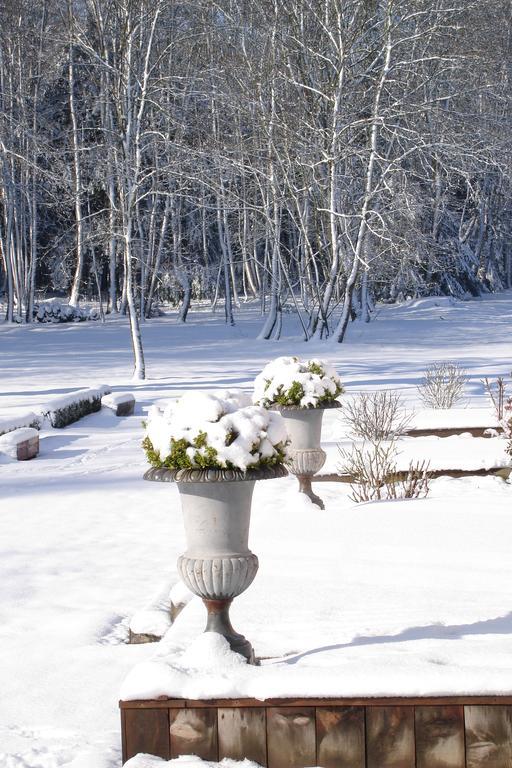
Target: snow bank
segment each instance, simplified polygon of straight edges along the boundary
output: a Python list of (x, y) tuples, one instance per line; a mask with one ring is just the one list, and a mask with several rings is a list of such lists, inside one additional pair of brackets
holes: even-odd
[(236, 761), (226, 758), (219, 763), (215, 762), (204, 761), (199, 757), (192, 755), (183, 756), (167, 761), (151, 755), (139, 754), (126, 762), (124, 768), (226, 768), (260, 768), (257, 764), (246, 759), (242, 761)]
[(173, 608), (180, 610), (194, 597), (193, 593), (180, 581), (172, 585), (167, 580), (144, 608), (134, 614), (130, 621), (129, 627), (132, 633), (139, 635), (151, 635), (155, 637), (163, 637), (172, 624)]
[(438, 308), (444, 309), (458, 306), (461, 300), (450, 296), (432, 296), (423, 298), (409, 300), (402, 303), (402, 306), (412, 309), (427, 310)]
[(43, 421), (43, 414), (31, 411), (24, 411), (7, 415), (0, 415), (0, 436), (19, 428), (30, 428), (39, 430), (41, 428)]
[(146, 432), (149, 443), (146, 447), (150, 461), (155, 466), (165, 465), (171, 468), (202, 467), (224, 467), (237, 468), (243, 471), (249, 468), (283, 461), (287, 435), (284, 421), (279, 414), (254, 405), (248, 405), (248, 396), (238, 391), (222, 391), (215, 395), (192, 391), (166, 406), (162, 412), (156, 405), (149, 409)]
[(497, 428), (499, 423), (494, 409), (488, 408), (453, 408), (449, 409), (424, 409), (416, 411), (412, 416), (408, 428), (421, 430), (428, 429), (475, 428)]
[(171, 589), (169, 595), (172, 604), (176, 606), (180, 605), (184, 605), (189, 604), (190, 600), (194, 598), (194, 595), (182, 581), (178, 581)]
[[(511, 466), (512, 459), (506, 452), (507, 442), (503, 437), (491, 438), (473, 438), (469, 432), (444, 438), (435, 436), (400, 438), (396, 444), (396, 470), (401, 471), (407, 471), (411, 463), (415, 464), (428, 461), (428, 469), (433, 471), (446, 470), (486, 470)], [(328, 474), (338, 472), (342, 463), (339, 451), (328, 445), (327, 450), (327, 459), (321, 474)], [(351, 442), (344, 440), (339, 443), (340, 448), (350, 451)], [(358, 440), (357, 444), (360, 448), (364, 444)]]
[(239, 669), (241, 665), (246, 665), (246, 661), (243, 656), (232, 651), (226, 639), (222, 636), (214, 632), (205, 632), (197, 637), (190, 646), (186, 649), (181, 658), (181, 662), (185, 668), (208, 672), (211, 669), (228, 671), (233, 669), (235, 672)]
[(255, 380), (254, 387), (253, 402), (268, 408), (277, 405), (285, 406), (290, 405), (304, 407), (316, 407), (326, 402), (332, 402), (343, 391), (340, 379), (334, 368), (324, 361), (314, 359), (310, 360), (301, 360), (297, 357), (280, 357), (268, 363)]
[(150, 606), (137, 612), (130, 621), (129, 627), (131, 632), (136, 635), (147, 635), (158, 638), (163, 637), (171, 625), (170, 604), (167, 609), (158, 606), (154, 607)]

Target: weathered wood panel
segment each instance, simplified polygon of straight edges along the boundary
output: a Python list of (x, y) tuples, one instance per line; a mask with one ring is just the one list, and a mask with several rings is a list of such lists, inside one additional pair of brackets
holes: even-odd
[(270, 768), (305, 768), (316, 765), (326, 768), (512, 768), (512, 696), (468, 697), (458, 696), (405, 699), (309, 699), (256, 701), (248, 699), (201, 702), (176, 699), (121, 702), (123, 755), (124, 762), (141, 751), (167, 759), (184, 754), (195, 754), (206, 760), (216, 761), (225, 757), (241, 760), (247, 758)]
[(512, 768), (512, 706), (465, 706), (466, 747), (466, 762), (467, 768)]
[(262, 766), (266, 766), (267, 760), (266, 735), (266, 712), (264, 707), (258, 708), (219, 708), (218, 714), (219, 761), (226, 757), (240, 761), (246, 758), (253, 761)]
[(413, 707), (401, 706), (371, 706), (366, 708), (366, 724), (367, 764), (368, 768), (415, 768), (414, 712)]
[(365, 768), (365, 713), (363, 707), (333, 707), (329, 708), (317, 708), (316, 713), (317, 743), (317, 759), (316, 764), (325, 768)]
[(217, 714), (217, 710), (213, 709), (197, 708), (192, 709), (184, 708), (183, 710), (170, 710), (170, 741), (172, 758), (188, 754), (193, 754), (205, 760), (218, 761)]
[(316, 732), (315, 709), (311, 707), (280, 707), (267, 709), (267, 746), (268, 768), (296, 768), (300, 766), (314, 766), (316, 762)]
[(420, 706), (415, 708), (416, 756), (416, 768), (465, 768), (464, 717), (462, 706)]
[(146, 753), (155, 755), (169, 761), (170, 755), (169, 722), (169, 711), (164, 709), (130, 709), (123, 712), (125, 733), (123, 740), (123, 761), (127, 760), (138, 753)]

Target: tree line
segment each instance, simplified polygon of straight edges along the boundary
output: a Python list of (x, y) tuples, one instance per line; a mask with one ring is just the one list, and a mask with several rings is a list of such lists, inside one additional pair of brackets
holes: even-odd
[(279, 338), (284, 308), (296, 311), (305, 337), (344, 339), (350, 319), (370, 320), (373, 302), (436, 294), (475, 296), (512, 285), (511, 236), (511, 0), (216, 0), (0, 0), (0, 293), (5, 296), (5, 320), (31, 323), (38, 298), (57, 293), (76, 305), (85, 298), (99, 300), (101, 311), (129, 314), (138, 376), (145, 373), (139, 326), (165, 302), (176, 303), (183, 323), (195, 298), (223, 305), (227, 323), (234, 323), (241, 300), (259, 299), (263, 316), (260, 338)]

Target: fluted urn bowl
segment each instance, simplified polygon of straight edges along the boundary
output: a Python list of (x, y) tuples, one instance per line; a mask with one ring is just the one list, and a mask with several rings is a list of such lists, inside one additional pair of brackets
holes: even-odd
[(312, 477), (324, 466), (327, 457), (321, 446), (321, 434), (324, 411), (342, 407), (338, 401), (333, 401), (317, 407), (285, 406), (277, 406), (272, 408), (279, 411), (284, 418), (290, 442), (287, 452), (288, 457), (287, 464), (288, 470), (298, 478), (300, 491), (309, 497), (313, 503), (324, 509), (324, 504), (322, 500), (312, 489)]
[(191, 469), (173, 470), (162, 468), (152, 468), (143, 475), (146, 480), (177, 483), (179, 489), (186, 536), (187, 550), (178, 559), (178, 570), (185, 585), (204, 601), (208, 614), (205, 632), (219, 632), (227, 639), (232, 649), (245, 657), (249, 663), (255, 663), (254, 651), (249, 641), (233, 629), (229, 616), (229, 608), (233, 599), (247, 589), (255, 578), (258, 568), (258, 558), (248, 547), (252, 497), (256, 480), (281, 478), (288, 474), (284, 466), (279, 464), (273, 466), (247, 470), (213, 469)]

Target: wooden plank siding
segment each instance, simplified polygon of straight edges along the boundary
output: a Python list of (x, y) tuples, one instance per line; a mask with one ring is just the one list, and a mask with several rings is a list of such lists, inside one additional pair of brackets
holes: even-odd
[(217, 710), (205, 708), (184, 708), (170, 711), (169, 721), (170, 725), (170, 750), (172, 759), (185, 754), (193, 754), (207, 761), (218, 761), (218, 741)]
[(487, 706), (466, 706), (465, 708), (466, 768), (512, 768), (512, 706)]
[(271, 768), (297, 768), (297, 766), (314, 766), (316, 762), (316, 730), (315, 707), (270, 707), (267, 711), (267, 765)]
[(249, 699), (198, 701), (174, 699), (120, 702), (124, 762), (138, 753), (146, 753), (169, 759), (184, 754), (193, 754), (210, 761), (247, 758), (267, 768), (414, 768), (512, 768), (512, 696), (447, 697), (411, 698), (275, 699), (264, 701)]
[(323, 707), (316, 709), (317, 758), (315, 764), (324, 768), (365, 768), (366, 763), (365, 730), (365, 707)]
[(465, 768), (465, 748), (464, 715), (462, 706), (442, 706), (438, 707), (420, 706), (415, 709), (416, 768)]
[(414, 708), (405, 706), (371, 706), (366, 709), (367, 739), (367, 768), (415, 768)]
[(228, 758), (241, 761), (246, 758), (255, 762), (260, 765), (267, 765), (267, 734), (266, 711), (265, 707), (254, 707), (234, 708), (225, 707), (218, 709), (218, 723), (219, 759)]
[(123, 738), (123, 762), (138, 753), (146, 753), (155, 755), (169, 761), (170, 757), (169, 719), (170, 710), (146, 708), (147, 709), (128, 709), (123, 712), (124, 729)]

